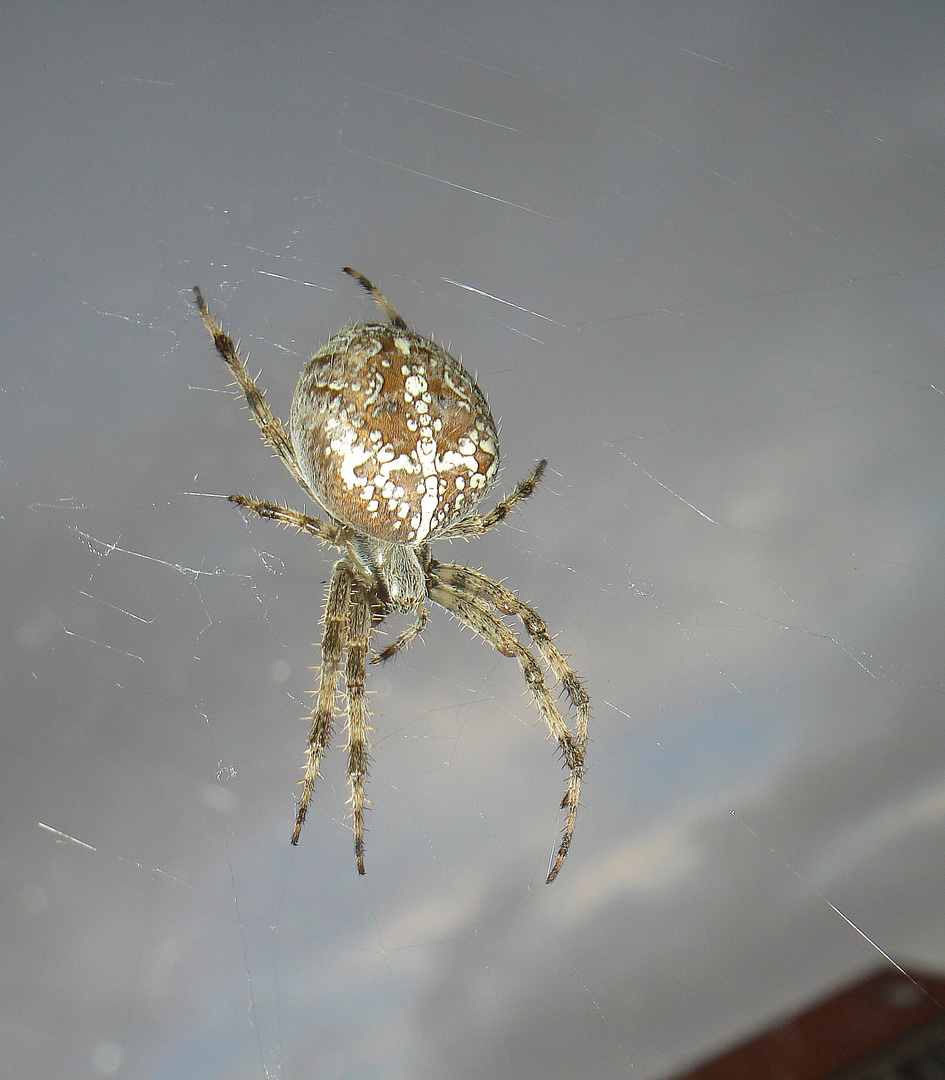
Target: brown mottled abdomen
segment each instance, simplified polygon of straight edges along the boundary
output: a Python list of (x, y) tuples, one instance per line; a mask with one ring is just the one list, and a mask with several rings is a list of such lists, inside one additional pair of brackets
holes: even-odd
[(331, 338), (312, 358), (301, 375), (291, 406), (290, 433), (299, 466), (324, 508), (337, 519), (366, 534), (390, 542), (410, 544), (428, 543), (446, 525), (472, 510), (488, 491), (497, 474), (499, 461), (498, 431), (483, 394), (461, 364), (442, 348), (412, 331), (392, 326), (358, 324)]

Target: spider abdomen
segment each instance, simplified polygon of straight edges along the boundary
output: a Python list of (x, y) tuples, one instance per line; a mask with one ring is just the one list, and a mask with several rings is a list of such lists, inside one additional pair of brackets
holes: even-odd
[(369, 536), (399, 544), (425, 544), (454, 520), (471, 512), (489, 490), (499, 469), (498, 431), (485, 398), (468, 372), (444, 348), (408, 329), (396, 326), (358, 324), (332, 337), (307, 363), (294, 394), (290, 417), (290, 434), (298, 465), (320, 503), (334, 518)]

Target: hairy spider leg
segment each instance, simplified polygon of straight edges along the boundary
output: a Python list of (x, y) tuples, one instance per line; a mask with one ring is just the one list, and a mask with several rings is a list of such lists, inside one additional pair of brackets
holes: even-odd
[[(560, 846), (546, 881), (549, 885), (556, 877), (569, 850), (575, 825), (584, 766), (584, 744), (569, 731), (547, 687), (540, 665), (528, 648), (521, 643), (509, 626), (480, 599), (453, 586), (437, 580), (429, 590), (430, 597), (459, 618), (468, 627), (483, 637), (500, 652), (518, 661), (530, 692), (551, 734), (556, 740), (570, 774), (567, 788), (561, 806), (568, 811)], [(437, 567), (431, 573), (437, 578)]]
[(316, 780), (320, 774), (319, 767), (322, 754), (330, 742), (334, 723), (335, 703), (341, 658), (348, 635), (348, 613), (354, 576), (342, 559), (334, 567), (329, 587), (323, 620), (324, 628), (321, 645), (321, 663), (318, 689), (314, 692), (317, 699), (312, 715), (301, 795), (298, 803), (296, 821), (291, 841), (296, 846), (305, 821)]
[(365, 688), (366, 663), (371, 627), (371, 608), (369, 595), (360, 582), (354, 581), (351, 586), (348, 619), (347, 659), (345, 676), (346, 686), (348, 774), (350, 791), (349, 806), (353, 826), (356, 862), (359, 874), (365, 875), (364, 854), (364, 808), (367, 802), (364, 791), (371, 761), (368, 734), (369, 730)]

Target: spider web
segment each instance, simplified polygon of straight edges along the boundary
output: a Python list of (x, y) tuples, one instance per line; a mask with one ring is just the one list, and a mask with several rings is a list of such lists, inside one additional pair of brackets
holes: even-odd
[[(254, 13), (82, 6), (12, 15), (4, 71), (11, 184), (3, 216), (8, 345), (0, 383), (2, 545), (4, 948), (13, 977), (1, 1024), (11, 1074), (170, 1077), (667, 1077), (874, 966), (941, 970), (945, 800), (941, 657), (942, 444), (945, 421), (941, 297), (944, 51), (934, 5), (912, 5), (908, 15), (747, 4), (535, 8), (351, 3)], [(573, 848), (555, 885), (542, 884), (560, 832), (564, 776), (516, 666), (435, 610), (421, 644), (369, 675), (375, 744), (365, 879), (354, 872), (342, 753), (330, 753), (298, 850), (288, 846), (330, 551), (263, 522), (244, 522), (224, 497), (236, 490), (306, 508), (290, 476), (266, 453), (188, 301), (198, 283), (284, 418), (301, 363), (330, 332), (374, 312), (340, 266), (371, 276), (414, 328), (444, 341), (476, 374), (502, 424), (503, 492), (546, 456), (549, 474), (508, 525), (436, 553), (503, 579), (541, 612), (593, 695), (589, 770)]]

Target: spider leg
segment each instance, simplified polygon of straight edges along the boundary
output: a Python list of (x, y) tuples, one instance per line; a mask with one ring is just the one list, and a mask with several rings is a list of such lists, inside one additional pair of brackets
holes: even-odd
[(266, 501), (262, 501), (240, 494), (230, 495), (228, 500), (262, 518), (266, 518), (308, 533), (314, 536), (323, 542), (339, 548), (344, 549), (351, 534), (350, 528), (314, 518), (288, 507)]
[(532, 494), (542, 477), (548, 462), (544, 459), (538, 462), (531, 475), (518, 483), (512, 491), (501, 499), (492, 510), (484, 515), (474, 515), (463, 518), (442, 531), (437, 538), (452, 539), (480, 534), (504, 520), (518, 504)]
[(430, 598), (456, 615), (463, 623), (482, 636), (498, 651), (518, 661), (532, 696), (552, 735), (557, 741), (566, 765), (570, 771), (567, 789), (561, 805), (567, 812), (561, 843), (546, 881), (550, 883), (555, 879), (569, 850), (575, 825), (584, 767), (584, 743), (580, 736), (576, 738), (567, 727), (547, 686), (539, 663), (529, 649), (521, 643), (509, 626), (476, 595), (440, 580), (440, 566), (434, 564), (431, 568), (432, 583), (429, 589)]
[(356, 280), (372, 297), (385, 316), (397, 329), (408, 329), (407, 323), (403, 318), (389, 302), (382, 292), (368, 279), (363, 275), (349, 267), (343, 267), (343, 271)]
[(265, 398), (265, 391), (259, 387), (249, 373), (238, 347), (216, 318), (211, 314), (199, 288), (195, 286), (193, 291), (196, 305), (213, 340), (216, 350), (229, 368), (246, 397), (247, 403), (261, 432), (263, 440), (276, 451), (289, 471), (305, 490), (314, 497), (307, 482), (298, 467), (292, 443), (281, 420), (273, 414)]
[(415, 637), (422, 633), (426, 626), (428, 618), (428, 614), (425, 606), (421, 600), (417, 610), (417, 618), (413, 625), (399, 635), (397, 639), (379, 653), (373, 656), (371, 662), (375, 664), (384, 662), (409, 645)]
[(502, 584), (473, 569), (450, 564), (434, 563), (437, 578), (462, 592), (482, 598), (499, 611), (520, 619), (547, 664), (563, 687), (575, 711), (578, 742), (583, 746), (586, 742), (590, 700), (583, 684), (548, 633), (546, 623), (535, 610)]
[(350, 595), (354, 578), (350, 570), (340, 560), (334, 568), (329, 587), (323, 620), (325, 626), (321, 644), (321, 664), (316, 706), (312, 714), (312, 721), (306, 754), (306, 763), (296, 820), (291, 843), (297, 846), (319, 771), (320, 759), (330, 740), (334, 721), (335, 703), (341, 656), (348, 633)]
[(348, 772), (350, 791), (349, 803), (355, 841), (355, 856), (359, 874), (365, 874), (364, 857), (364, 787), (370, 764), (370, 747), (367, 734), (369, 730), (365, 688), (366, 667), (365, 663), (371, 629), (371, 614), (370, 599), (365, 589), (356, 580), (351, 584), (348, 629), (347, 658), (345, 678), (347, 690)]

